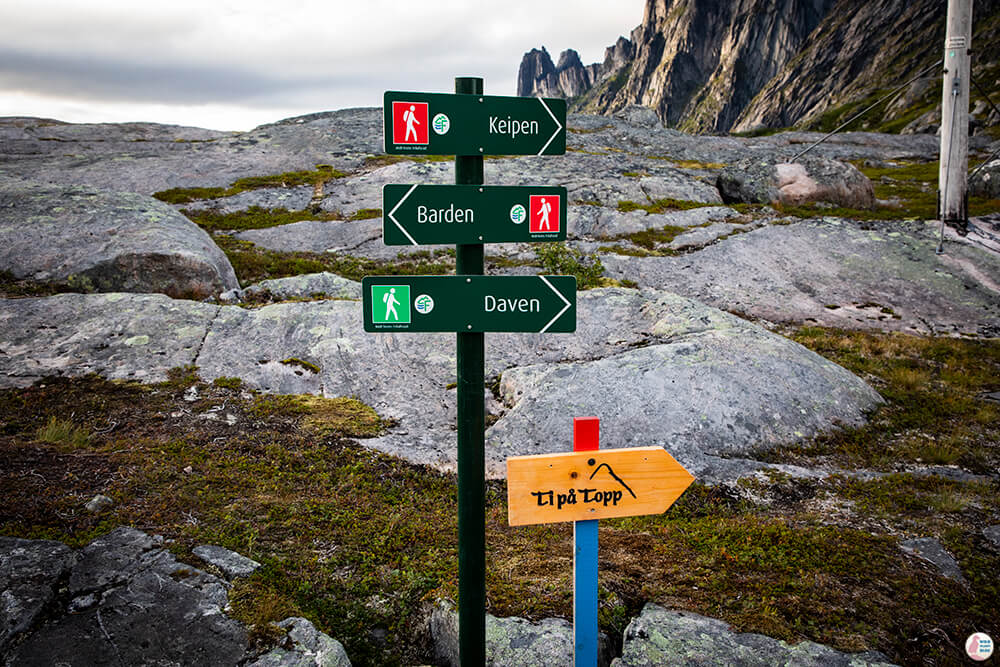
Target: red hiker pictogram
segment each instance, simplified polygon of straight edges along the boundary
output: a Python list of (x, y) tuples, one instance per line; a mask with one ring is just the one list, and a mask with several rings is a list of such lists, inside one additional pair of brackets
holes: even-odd
[(393, 119), (393, 144), (410, 144), (427, 145), (429, 141), (428, 103), (395, 101), (392, 103)]
[(530, 213), (529, 232), (533, 233), (546, 232), (551, 232), (555, 233), (560, 231), (560, 197), (551, 195), (531, 195), (530, 200)]

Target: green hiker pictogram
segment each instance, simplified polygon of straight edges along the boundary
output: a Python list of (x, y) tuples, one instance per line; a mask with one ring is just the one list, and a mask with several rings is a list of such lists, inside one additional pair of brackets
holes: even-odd
[(372, 290), (372, 324), (409, 324), (411, 320), (410, 301), (410, 285), (373, 285)]

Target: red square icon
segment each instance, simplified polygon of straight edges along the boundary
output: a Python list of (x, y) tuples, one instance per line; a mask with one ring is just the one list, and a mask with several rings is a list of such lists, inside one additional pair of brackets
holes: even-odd
[(429, 141), (429, 124), (428, 117), (429, 113), (428, 102), (415, 102), (393, 101), (393, 143), (398, 145), (405, 144), (427, 145)]
[(558, 233), (560, 229), (560, 195), (530, 195), (529, 228), (529, 233), (543, 233), (547, 232)]

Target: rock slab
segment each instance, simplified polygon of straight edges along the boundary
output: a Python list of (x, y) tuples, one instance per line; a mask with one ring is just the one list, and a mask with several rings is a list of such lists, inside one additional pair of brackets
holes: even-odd
[(0, 181), (0, 269), (22, 279), (64, 283), (85, 292), (120, 292), (165, 293), (171, 296), (202, 299), (239, 286), (234, 271), (227, 258), (207, 233), (169, 206), (143, 194), (114, 192), (79, 186), (72, 187)]
[(131, 528), (118, 528), (84, 548), (70, 574), (67, 588), (70, 598), (63, 614), (55, 614), (28, 632), (9, 654), (7, 664), (26, 665), (108, 665), (171, 664), (238, 665), (247, 657), (248, 643), (244, 626), (222, 613), (228, 601), (228, 585), (224, 581), (178, 562), (162, 546), (162, 538), (150, 536)]
[(963, 584), (968, 584), (957, 561), (936, 538), (928, 537), (906, 540), (901, 542), (900, 547), (904, 552), (922, 559), (932, 564), (937, 568), (941, 575)]
[(857, 654), (843, 653), (813, 642), (807, 641), (794, 645), (758, 634), (736, 632), (725, 622), (688, 612), (669, 611), (655, 604), (647, 604), (638, 618), (634, 619), (625, 630), (622, 656), (612, 661), (612, 667), (659, 667), (666, 665), (682, 667), (709, 665), (738, 665), (746, 667), (770, 667), (774, 665), (794, 665), (800, 667), (890, 667), (890, 663), (880, 653), (870, 652)]
[(15, 636), (31, 627), (45, 606), (53, 599), (58, 582), (75, 562), (74, 554), (67, 546), (59, 542), (39, 540), (26, 540), (0, 536), (0, 652), (4, 651)]

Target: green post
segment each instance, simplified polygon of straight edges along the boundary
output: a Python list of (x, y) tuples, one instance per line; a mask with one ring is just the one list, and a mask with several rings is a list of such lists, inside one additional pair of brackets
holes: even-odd
[[(484, 440), (485, 418), (484, 395), (485, 352), (484, 333), (459, 333), (457, 337), (458, 500), (459, 594), (459, 653), (461, 666), (467, 667), (485, 665), (485, 483)], [(482, 244), (456, 245), (456, 275), (482, 275), (484, 271), (484, 248)], [(457, 185), (481, 185), (484, 181), (483, 155), (455, 156), (455, 175)], [(459, 94), (483, 95), (483, 78), (460, 77), (455, 79), (455, 92)]]

